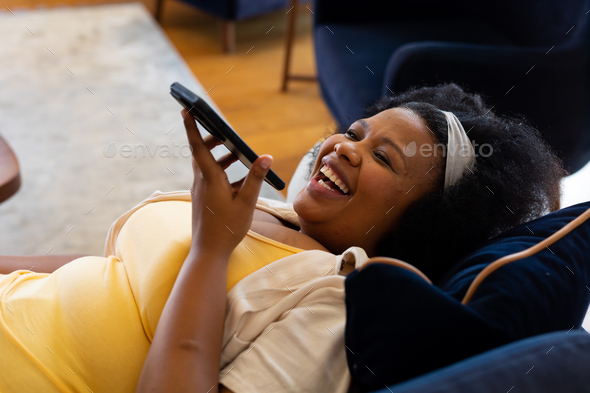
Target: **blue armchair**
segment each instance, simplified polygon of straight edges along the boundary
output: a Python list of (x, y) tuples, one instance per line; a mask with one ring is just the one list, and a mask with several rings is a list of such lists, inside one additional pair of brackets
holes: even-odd
[[(207, 13), (218, 18), (222, 21), (224, 50), (232, 53), (235, 49), (235, 22), (279, 9), (287, 6), (288, 0), (192, 0), (182, 0), (188, 4), (194, 6)], [(163, 0), (156, 0), (156, 9), (155, 13), (157, 21), (161, 21), (163, 10)]]
[(315, 0), (314, 36), (318, 77), (322, 94), (336, 121), (343, 126), (364, 116), (364, 109), (380, 96), (403, 91), (412, 86), (455, 82), (475, 92), (482, 93), (497, 114), (522, 114), (536, 126), (558, 152), (569, 170), (574, 172), (590, 160), (589, 73), (590, 30), (587, 12), (590, 7), (589, 0), (550, 1), (528, 0), (515, 3), (507, 0), (501, 0), (493, 3), (425, 0), (404, 3), (373, 0), (358, 2), (350, 0)]

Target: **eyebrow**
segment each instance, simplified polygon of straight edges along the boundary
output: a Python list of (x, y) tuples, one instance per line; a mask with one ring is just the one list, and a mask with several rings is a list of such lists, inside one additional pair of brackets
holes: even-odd
[[(389, 145), (395, 149), (399, 154), (403, 161), (405, 169), (407, 170), (407, 166), (406, 162), (405, 155), (400, 147), (395, 143), (391, 140), (385, 137), (381, 137), (381, 143), (384, 143)], [(365, 121), (363, 120), (359, 120), (359, 122), (364, 130), (368, 129), (369, 128), (369, 124)]]

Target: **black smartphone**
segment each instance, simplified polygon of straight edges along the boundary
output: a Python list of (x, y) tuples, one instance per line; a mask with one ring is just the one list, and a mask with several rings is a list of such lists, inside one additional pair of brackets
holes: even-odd
[[(170, 93), (207, 131), (221, 142), (249, 169), (252, 167), (252, 163), (259, 157), (222, 118), (201, 98), (177, 82), (170, 86)], [(283, 190), (286, 184), (271, 170), (269, 170), (264, 180), (277, 190)]]

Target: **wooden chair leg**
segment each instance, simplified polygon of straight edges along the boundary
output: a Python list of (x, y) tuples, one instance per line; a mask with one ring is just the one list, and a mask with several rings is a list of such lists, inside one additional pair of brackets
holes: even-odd
[(222, 20), (222, 28), (223, 44), (224, 52), (231, 53), (235, 52), (235, 46), (236, 42), (235, 33), (235, 22), (227, 20)]
[(161, 24), (162, 20), (163, 12), (163, 1), (165, 0), (156, 0), (155, 7), (155, 17), (157, 21)]
[(285, 47), (284, 67), (283, 68), (282, 82), (281, 91), (286, 93), (287, 89), (287, 84), (289, 77), (289, 72), (291, 57), (294, 33), (296, 20), (297, 6), (297, 0), (291, 0), (289, 5), (286, 34)]

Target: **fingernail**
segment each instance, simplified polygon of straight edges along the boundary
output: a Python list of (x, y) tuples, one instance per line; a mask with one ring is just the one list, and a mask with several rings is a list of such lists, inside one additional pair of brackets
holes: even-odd
[(273, 157), (271, 156), (266, 156), (262, 158), (261, 162), (261, 166), (263, 169), (267, 169), (270, 167), (273, 160)]

